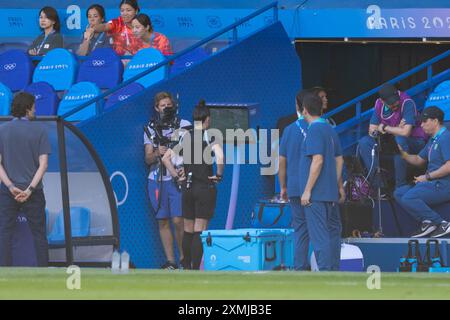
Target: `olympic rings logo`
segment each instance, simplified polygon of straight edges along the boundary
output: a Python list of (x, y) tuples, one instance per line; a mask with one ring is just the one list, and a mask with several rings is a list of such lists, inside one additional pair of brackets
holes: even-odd
[(105, 60), (93, 60), (92, 63), (93, 66), (96, 67), (100, 67), (105, 65)]
[(126, 177), (122, 172), (118, 171), (117, 171), (113, 173), (110, 178), (110, 182), (117, 176), (121, 177), (125, 185), (125, 193), (122, 199), (122, 200), (119, 201), (115, 192), (114, 191), (114, 195), (116, 202), (117, 206), (119, 206), (123, 205), (126, 201), (128, 197), (129, 188), (128, 181)]
[(11, 64), (6, 64), (3, 66), (5, 70), (10, 71), (16, 68), (16, 63), (9, 63)]
[(129, 95), (119, 95), (118, 98), (119, 101), (123, 101), (129, 98), (131, 96)]

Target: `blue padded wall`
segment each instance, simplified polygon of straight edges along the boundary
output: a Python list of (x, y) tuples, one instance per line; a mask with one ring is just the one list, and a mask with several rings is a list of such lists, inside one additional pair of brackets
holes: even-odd
[[(125, 175), (129, 186), (127, 199), (119, 208), (121, 247), (129, 253), (134, 264), (141, 268), (158, 268), (165, 260), (156, 221), (150, 208), (146, 192), (146, 186), (148, 170), (144, 163), (143, 128), (151, 116), (153, 96), (158, 92), (163, 90), (179, 94), (181, 118), (190, 120), (193, 107), (201, 97), (210, 102), (251, 103), (260, 103), (261, 128), (274, 128), (279, 117), (294, 111), (295, 94), (301, 85), (300, 63), (295, 51), (281, 23), (276, 23), (248, 37), (187, 70), (168, 81), (161, 82), (115, 106), (102, 115), (79, 125), (81, 129), (93, 144), (110, 174), (119, 171)], [(254, 203), (261, 197), (271, 195), (273, 190), (273, 177), (259, 176), (260, 165), (242, 165), (239, 189), (238, 205), (236, 211), (235, 228), (249, 226), (251, 213)], [(232, 165), (226, 165), (224, 180), (219, 186), (217, 209), (215, 215), (210, 224), (210, 229), (224, 229), (230, 196)], [(118, 201), (122, 200), (126, 192), (122, 178), (114, 178), (112, 182)]]

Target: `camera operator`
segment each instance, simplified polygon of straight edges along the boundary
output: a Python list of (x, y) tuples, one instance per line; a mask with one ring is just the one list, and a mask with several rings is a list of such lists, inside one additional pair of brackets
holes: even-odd
[[(202, 232), (207, 229), (209, 221), (213, 216), (216, 204), (216, 197), (217, 195), (216, 184), (220, 182), (222, 178), (224, 169), (224, 159), (223, 150), (219, 144), (209, 139), (206, 131), (210, 125), (210, 112), (202, 99), (194, 109), (193, 114), (194, 128), (187, 133), (183, 138), (182, 147), (183, 152), (184, 170), (181, 174), (175, 170), (173, 165), (174, 157), (178, 157), (173, 150), (169, 150), (163, 157), (163, 161), (168, 170), (177, 181), (184, 181), (183, 188), (182, 205), (184, 221), (183, 249), (184, 257), (183, 269), (190, 269), (199, 270), (203, 253), (203, 248), (200, 236)], [(195, 157), (194, 152), (202, 152), (201, 163), (194, 162)], [(215, 161), (217, 165), (216, 175), (213, 174), (213, 162)], [(195, 138), (200, 136), (200, 140)], [(185, 137), (189, 135), (189, 139)]]
[(167, 261), (161, 268), (164, 269), (178, 269), (173, 248), (174, 240), (170, 225), (170, 220), (174, 224), (175, 230), (175, 237), (177, 244), (181, 264), (183, 258), (182, 249), (183, 223), (181, 204), (181, 192), (173, 182), (171, 177), (161, 162), (162, 157), (170, 146), (172, 137), (175, 131), (181, 127), (187, 127), (191, 125), (189, 121), (181, 120), (176, 116), (177, 108), (171, 94), (167, 92), (160, 92), (155, 95), (154, 102), (154, 107), (157, 113), (156, 118), (152, 119), (149, 124), (144, 130), (145, 161), (150, 167), (150, 172), (148, 178), (148, 193), (151, 204), (155, 212), (158, 223), (160, 236)]
[[(381, 141), (388, 141), (391, 136), (394, 149), (396, 149), (396, 144), (400, 145), (402, 149), (411, 154), (416, 154), (422, 149), (426, 142), (427, 137), (420, 125), (420, 121), (415, 103), (407, 94), (396, 89), (396, 87), (387, 83), (382, 86), (379, 91), (379, 97), (376, 101), (373, 114), (370, 121), (369, 130), (369, 135), (362, 138), (359, 142), (359, 154), (368, 172), (368, 176), (372, 181), (373, 175), (379, 165), (375, 147), (377, 145), (377, 139), (381, 139)], [(407, 171), (407, 164), (398, 153), (394, 155), (395, 179), (396, 188), (407, 183), (406, 179)], [(382, 150), (381, 152), (388, 153)]]

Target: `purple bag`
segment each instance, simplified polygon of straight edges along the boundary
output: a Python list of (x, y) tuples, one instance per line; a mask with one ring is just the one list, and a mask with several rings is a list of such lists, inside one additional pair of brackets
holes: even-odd
[(367, 180), (362, 176), (352, 176), (347, 182), (346, 188), (347, 200), (350, 201), (361, 201), (368, 198), (371, 198), (372, 194), (370, 186)]

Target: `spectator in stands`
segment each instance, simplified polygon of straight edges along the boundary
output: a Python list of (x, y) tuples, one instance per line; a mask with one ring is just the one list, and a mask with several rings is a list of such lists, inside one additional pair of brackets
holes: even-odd
[(38, 266), (43, 267), (48, 266), (48, 247), (46, 231), (45, 199), (43, 190), (42, 179), (47, 169), (48, 163), (48, 155), (52, 151), (46, 131), (39, 122), (31, 121), (34, 117), (35, 111), (35, 97), (28, 93), (22, 92), (17, 94), (12, 103), (12, 110), (13, 120), (0, 126), (0, 253), (0, 266), (8, 266), (12, 265), (11, 246), (11, 241), (18, 213), (22, 212), (26, 217), (33, 236)]
[[(328, 96), (326, 91), (325, 88), (318, 86), (310, 89), (312, 93), (316, 94), (322, 101), (322, 111), (324, 115), (327, 112), (328, 108)], [(333, 118), (329, 117), (330, 118), (326, 118), (326, 120), (332, 127), (336, 127), (336, 123)]]
[(316, 95), (321, 99), (322, 103), (323, 114), (324, 113), (325, 113), (328, 108), (328, 99), (326, 90), (323, 87), (317, 86), (310, 89), (311, 92)]
[(132, 20), (132, 27), (134, 36), (139, 40), (140, 46), (138, 47), (134, 47), (132, 53), (133, 55), (137, 53), (140, 49), (145, 48), (155, 48), (159, 50), (163, 55), (167, 56), (173, 54), (168, 38), (164, 35), (160, 33), (154, 31), (151, 21), (148, 15), (144, 14), (139, 14)]
[(39, 23), (41, 30), (44, 32), (34, 40), (30, 46), (28, 51), (29, 55), (36, 56), (42, 56), (51, 50), (57, 48), (63, 48), (64, 44), (62, 35), (60, 33), (60, 21), (57, 12), (54, 8), (50, 7), (45, 7), (40, 10), (39, 17)]
[(431, 106), (424, 110), (421, 117), (423, 130), (432, 137), (418, 155), (412, 155), (402, 149), (402, 145), (399, 144), (402, 158), (414, 166), (428, 166), (425, 174), (414, 178), (415, 186), (407, 185), (401, 187), (396, 190), (394, 195), (399, 204), (421, 224), (417, 232), (415, 232), (411, 237), (423, 237), (429, 235), (436, 238), (450, 234), (450, 222), (446, 221), (436, 212), (430, 207), (450, 201), (450, 131), (443, 125), (444, 113), (439, 107)]
[(94, 31), (98, 33), (105, 32), (112, 37), (113, 41), (112, 47), (119, 56), (128, 55), (138, 50), (134, 49), (139, 46), (132, 32), (132, 21), (139, 12), (140, 9), (136, 0), (122, 0), (120, 3), (120, 17), (112, 20), (105, 24), (99, 24), (94, 27)]
[(296, 100), (296, 112), (298, 119), (293, 123), (287, 126), (280, 143), (279, 152), (279, 173), (278, 175), (281, 189), (280, 198), (284, 200), (289, 200), (292, 213), (292, 226), (294, 229), (295, 251), (294, 266), (296, 270), (310, 270), (308, 259), (309, 245), (309, 238), (306, 223), (304, 209), (301, 205), (300, 200), (299, 172), (302, 144), (306, 136), (308, 125), (302, 114), (303, 109), (302, 105), (304, 96), (308, 93), (308, 90), (302, 90), (297, 93)]
[(88, 25), (85, 32), (84, 32), (82, 41), (77, 51), (77, 55), (84, 56), (88, 55), (97, 48), (111, 47), (111, 38), (104, 32), (95, 32), (95, 26), (99, 25), (104, 23), (105, 19), (105, 11), (102, 5), (97, 4), (93, 4), (87, 9), (86, 14), (88, 21)]
[(342, 183), (342, 176), (343, 158), (339, 138), (331, 126), (322, 118), (322, 100), (314, 94), (309, 94), (304, 97), (303, 104), (303, 116), (309, 125), (306, 137), (302, 144), (299, 172), (301, 203), (304, 208), (309, 237), (313, 247), (319, 271), (339, 270), (341, 240), (341, 226), (338, 202), (343, 202), (345, 198), (345, 193)]
[[(183, 259), (182, 244), (183, 231), (182, 204), (181, 192), (173, 182), (170, 174), (161, 163), (161, 159), (168, 149), (168, 145), (161, 140), (160, 135), (170, 139), (177, 128), (167, 127), (158, 123), (172, 122), (175, 117), (175, 113), (169, 113), (166, 109), (176, 108), (175, 102), (170, 93), (166, 92), (159, 92), (154, 99), (154, 107), (157, 113), (157, 117), (152, 119), (153, 127), (148, 127), (148, 132), (144, 135), (145, 155), (145, 161), (150, 167), (150, 173), (148, 177), (148, 190), (150, 201), (155, 212), (158, 221), (160, 237), (162, 242), (167, 261), (161, 268), (166, 269), (177, 269), (173, 246), (173, 237), (170, 224), (171, 220), (175, 227), (175, 237), (179, 251), (180, 263)], [(180, 120), (179, 127), (185, 127), (190, 125), (189, 121), (184, 120)]]
[[(188, 269), (199, 270), (203, 254), (203, 248), (200, 234), (207, 229), (209, 222), (213, 216), (215, 210), (217, 194), (216, 186), (222, 179), (224, 168), (224, 157), (222, 148), (219, 144), (209, 139), (206, 132), (210, 125), (210, 111), (202, 99), (195, 108), (193, 112), (194, 128), (189, 131), (190, 139), (184, 138), (182, 142), (184, 167), (184, 175), (186, 178), (186, 182), (183, 187), (182, 202), (182, 206), (184, 222), (183, 249), (184, 258), (183, 265), (184, 269)], [(174, 171), (172, 161), (173, 151), (171, 150), (164, 155), (163, 160), (164, 164), (174, 176), (178, 173)], [(194, 162), (195, 152), (200, 150), (203, 156), (200, 163)], [(216, 174), (213, 173), (213, 164), (214, 160), (217, 165)], [(212, 152), (214, 155), (215, 159), (210, 158)], [(194, 138), (200, 137), (199, 142)], [(192, 155), (189, 158), (186, 154)], [(210, 157), (205, 157), (206, 153)]]
[[(369, 178), (373, 178), (375, 172), (378, 165), (378, 159), (375, 148), (378, 135), (387, 140), (391, 134), (395, 139), (396, 143), (400, 145), (403, 150), (412, 154), (416, 154), (422, 149), (426, 142), (427, 137), (420, 125), (420, 121), (415, 103), (407, 94), (398, 90), (391, 84), (384, 84), (379, 91), (379, 97), (376, 101), (373, 114), (370, 120), (369, 131), (369, 135), (362, 138), (359, 142), (359, 153), (365, 166), (368, 171)], [(395, 178), (395, 183), (397, 188), (407, 183), (407, 164), (398, 153), (394, 156)]]

